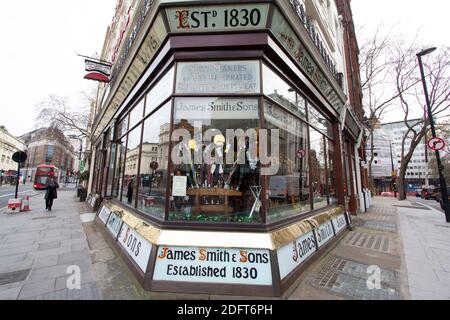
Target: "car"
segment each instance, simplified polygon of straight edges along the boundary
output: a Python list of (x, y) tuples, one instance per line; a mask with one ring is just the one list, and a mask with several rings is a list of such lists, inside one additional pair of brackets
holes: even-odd
[[(442, 197), (442, 194), (440, 188), (439, 189), (436, 193), (436, 201), (439, 202), (442, 209), (443, 211), (444, 209), (444, 205)], [(450, 203), (450, 186), (447, 186), (448, 204)]]
[(436, 199), (435, 189), (434, 187), (432, 188), (423, 188), (421, 192), (421, 198), (426, 200), (431, 199)]

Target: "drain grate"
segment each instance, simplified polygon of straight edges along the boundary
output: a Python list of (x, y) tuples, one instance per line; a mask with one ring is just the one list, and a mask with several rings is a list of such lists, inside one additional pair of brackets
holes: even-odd
[(373, 220), (365, 220), (363, 226), (366, 228), (382, 231), (396, 232), (397, 230), (397, 225), (394, 223), (388, 223), (383, 221)]
[(367, 249), (382, 251), (387, 253), (391, 248), (391, 239), (383, 235), (375, 234), (369, 234), (356, 231), (352, 231), (344, 240), (344, 244), (347, 245)]
[(370, 265), (344, 259), (342, 257), (331, 255), (324, 264), (322, 269), (315, 275), (311, 282), (312, 286), (330, 291), (334, 293), (355, 299), (370, 300), (401, 300), (402, 296), (399, 292), (399, 280), (396, 272), (388, 269), (381, 269), (381, 288), (372, 290), (368, 288), (367, 283), (368, 277), (372, 275), (367, 272)]
[(17, 271), (6, 273), (0, 274), (0, 285), (10, 284), (13, 283), (23, 281), (27, 278), (31, 270), (32, 269), (27, 269), (25, 270)]

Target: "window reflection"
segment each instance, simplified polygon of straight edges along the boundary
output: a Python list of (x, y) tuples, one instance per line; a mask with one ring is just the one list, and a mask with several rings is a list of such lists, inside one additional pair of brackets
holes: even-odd
[(138, 170), (139, 160), (140, 142), (141, 138), (141, 124), (128, 134), (128, 142), (125, 162), (124, 171), (125, 172), (122, 190), (122, 202), (132, 206), (134, 206), (136, 197), (137, 181)]
[(325, 137), (313, 128), (310, 128), (310, 155), (311, 177), (311, 182), (313, 201), (313, 209), (319, 209), (328, 205), (327, 188), (326, 174), (325, 157)]
[(168, 163), (169, 145), (170, 121), (171, 103), (168, 103), (144, 121), (144, 128), (141, 158), (138, 203), (138, 208), (144, 212), (162, 219), (164, 217), (166, 201), (166, 192), (168, 185)]
[(263, 74), (264, 76), (263, 81), (264, 94), (272, 99), (276, 102), (283, 106), (301, 118), (306, 120), (306, 102), (300, 93), (299, 93), (289, 85), (275, 73), (267, 67), (268, 66), (263, 65)]
[(268, 211), (268, 221), (276, 220), (304, 212), (310, 211), (309, 171), (308, 160), (308, 145), (307, 140), (308, 128), (306, 124), (281, 108), (266, 100), (265, 105), (265, 121), (267, 129), (279, 129), (279, 145), (280, 149), (279, 154), (279, 169), (276, 174), (268, 177), (268, 190), (269, 194)]

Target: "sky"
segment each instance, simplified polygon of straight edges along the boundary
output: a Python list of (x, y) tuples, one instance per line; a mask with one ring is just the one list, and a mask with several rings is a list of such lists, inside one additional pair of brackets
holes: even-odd
[[(0, 1), (0, 125), (4, 125), (13, 135), (20, 135), (35, 129), (35, 118), (38, 114), (36, 106), (51, 94), (69, 97), (75, 104), (80, 93), (88, 91), (96, 83), (85, 79), (84, 60), (75, 53), (87, 55), (100, 54), (107, 26), (111, 23), (117, 0), (79, 0), (75, 1), (59, 0), (23, 0), (21, 1)], [(420, 38), (423, 43), (439, 46), (443, 45), (450, 46), (450, 38), (448, 34), (448, 19), (446, 15), (450, 12), (450, 0), (427, 0), (426, 2), (417, 0), (352, 0), (353, 14), (357, 26), (364, 26), (359, 36), (370, 36), (381, 22), (387, 25), (397, 25), (396, 29), (405, 35), (413, 37), (420, 27)]]

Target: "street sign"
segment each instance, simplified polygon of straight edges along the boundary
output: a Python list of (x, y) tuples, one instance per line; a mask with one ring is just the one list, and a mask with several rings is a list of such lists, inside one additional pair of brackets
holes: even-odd
[(306, 151), (302, 149), (303, 150), (298, 150), (296, 156), (297, 154), (297, 158), (301, 159), (305, 157), (306, 155)]
[(27, 154), (26, 153), (22, 151), (17, 151), (19, 152), (15, 152), (12, 157), (13, 161), (17, 162), (18, 164), (19, 162), (21, 163), (25, 162), (27, 158)]
[(433, 138), (428, 141), (427, 144), (430, 149), (437, 151), (442, 150), (446, 147), (445, 142), (443, 139), (436, 137), (437, 138)]

